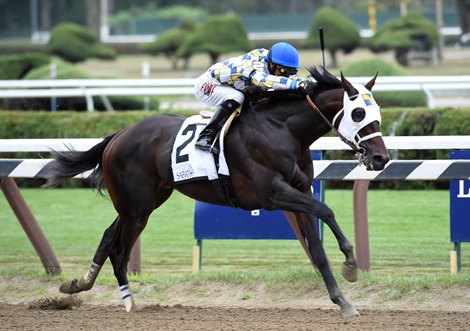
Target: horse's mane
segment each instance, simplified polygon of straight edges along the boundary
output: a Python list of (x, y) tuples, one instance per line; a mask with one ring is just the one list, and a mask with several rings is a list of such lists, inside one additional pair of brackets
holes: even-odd
[(321, 72), (315, 67), (306, 68), (312, 77), (316, 82), (314, 96), (324, 91), (332, 89), (342, 88), (342, 82), (335, 76), (325, 69)]
[[(245, 104), (249, 103), (256, 108), (272, 103), (289, 100), (296, 100), (304, 98), (304, 94), (297, 90), (286, 90), (264, 91), (257, 89), (253, 89), (245, 92)], [(313, 97), (325, 91), (333, 89), (342, 88), (342, 84), (340, 80), (325, 69), (321, 72), (314, 66), (307, 69), (311, 76), (307, 78), (313, 82), (314, 86), (314, 92), (312, 96)]]

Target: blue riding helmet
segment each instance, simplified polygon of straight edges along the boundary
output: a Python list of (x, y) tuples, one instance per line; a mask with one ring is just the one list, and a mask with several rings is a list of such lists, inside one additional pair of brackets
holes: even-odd
[(268, 61), (272, 63), (291, 68), (299, 68), (299, 56), (298, 52), (296, 48), (290, 44), (285, 42), (280, 42), (273, 45), (269, 51), (267, 57)]

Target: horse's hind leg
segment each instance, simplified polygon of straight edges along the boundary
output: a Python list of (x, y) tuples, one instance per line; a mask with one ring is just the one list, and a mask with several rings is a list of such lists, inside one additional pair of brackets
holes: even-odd
[[(161, 190), (158, 192), (158, 198), (155, 198), (156, 193), (151, 191), (152, 186), (145, 187), (141, 184), (137, 194), (121, 194), (121, 196), (126, 198), (123, 208), (119, 208), (116, 202), (115, 205), (120, 214), (112, 224), (105, 230), (90, 267), (86, 274), (78, 280), (74, 279), (63, 283), (60, 288), (60, 292), (72, 294), (91, 289), (97, 277), (102, 266), (108, 257), (110, 257), (114, 272), (119, 284), (126, 311), (132, 311), (136, 309), (128, 284), (127, 271), (127, 266), (129, 259), (131, 250), (136, 240), (145, 227), (151, 212), (169, 198), (173, 190), (171, 189)], [(120, 199), (113, 199), (113, 201), (118, 201)]]
[(119, 219), (119, 216), (105, 231), (89, 268), (85, 275), (80, 278), (79, 280), (75, 279), (68, 281), (64, 282), (59, 288), (60, 292), (70, 294), (77, 293), (83, 291), (90, 290), (93, 286), (96, 279), (102, 267), (109, 255), (112, 240), (116, 231), (116, 227)]
[(131, 251), (138, 237), (145, 227), (152, 211), (160, 206), (165, 201), (169, 198), (173, 190), (172, 188), (154, 190), (155, 186), (146, 179), (142, 181), (134, 181), (130, 187), (121, 187), (119, 192), (112, 197), (119, 215), (109, 248), (109, 255), (113, 268), (115, 276), (118, 282), (125, 307), (127, 312), (136, 310), (136, 306), (134, 302), (131, 294), (127, 275), (128, 263)]
[(132, 298), (128, 283), (127, 274), (127, 265), (131, 250), (136, 240), (145, 227), (150, 213), (149, 212), (136, 217), (136, 222), (129, 218), (119, 216), (108, 229), (106, 229), (96, 252), (91, 265), (85, 275), (78, 280), (67, 281), (62, 284), (59, 289), (62, 293), (72, 294), (91, 289), (105, 261), (109, 256), (113, 266), (114, 272), (119, 284), (126, 311), (132, 311), (137, 308)]

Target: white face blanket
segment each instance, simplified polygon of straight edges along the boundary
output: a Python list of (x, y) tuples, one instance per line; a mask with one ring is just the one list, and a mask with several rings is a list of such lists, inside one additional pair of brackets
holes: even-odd
[[(360, 138), (357, 133), (363, 128), (374, 121), (381, 123), (381, 117), (380, 108), (375, 101), (370, 91), (361, 84), (353, 84), (354, 88), (358, 91), (358, 95), (354, 100), (350, 100), (346, 92), (344, 92), (343, 101), (343, 117), (339, 125), (338, 130), (344, 137), (353, 143), (358, 147), (360, 142), (382, 134), (379, 132)], [(352, 118), (352, 111), (357, 108), (363, 108), (365, 111), (365, 118), (359, 122), (355, 122)], [(335, 123), (336, 117), (332, 122)], [(342, 113), (340, 111), (336, 116)]]

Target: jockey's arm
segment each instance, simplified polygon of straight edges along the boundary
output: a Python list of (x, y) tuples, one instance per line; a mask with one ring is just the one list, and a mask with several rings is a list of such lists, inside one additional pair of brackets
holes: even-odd
[(293, 79), (286, 77), (267, 74), (261, 71), (256, 70), (251, 73), (250, 78), (253, 85), (261, 88), (262, 89), (286, 90), (290, 89), (294, 90), (298, 88), (298, 84), (299, 84), (301, 80)]

